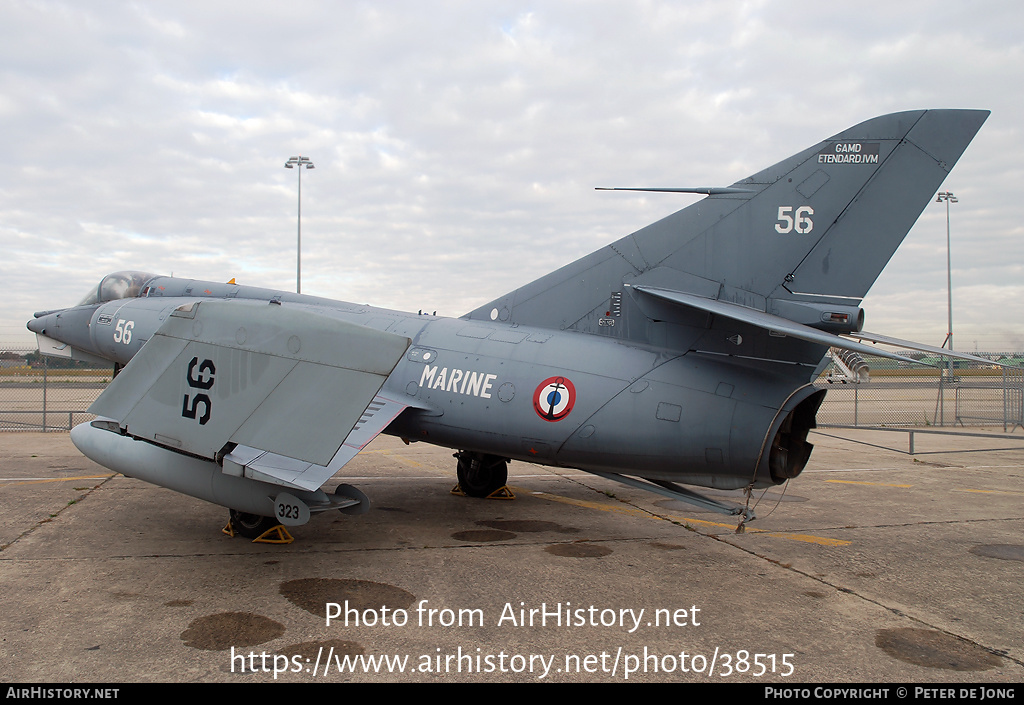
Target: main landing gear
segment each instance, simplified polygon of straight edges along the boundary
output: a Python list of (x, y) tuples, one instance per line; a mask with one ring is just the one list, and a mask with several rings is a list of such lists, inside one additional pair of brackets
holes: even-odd
[(508, 474), (508, 460), (499, 456), (464, 451), (460, 451), (453, 456), (458, 460), (457, 467), (458, 485), (451, 491), (455, 494), (462, 494), (473, 497), (509, 499), (514, 499), (514, 495), (506, 485)]

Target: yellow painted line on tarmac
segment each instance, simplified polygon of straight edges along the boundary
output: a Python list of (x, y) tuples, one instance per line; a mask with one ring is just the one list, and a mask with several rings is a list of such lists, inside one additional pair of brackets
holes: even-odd
[[(849, 545), (853, 542), (846, 540), (833, 539), (811, 535), (783, 532), (774, 532), (747, 526), (744, 531), (747, 533), (755, 533), (764, 534), (769, 537), (786, 539), (827, 546), (844, 546)], [(736, 525), (697, 519), (675, 517), (687, 523), (718, 527), (731, 529), (735, 529)]]
[(881, 483), (862, 481), (827, 480), (824, 482), (831, 483), (878, 486), (901, 488), (912, 488), (913, 484), (899, 484)]
[(646, 517), (652, 517), (650, 513), (637, 509), (621, 503), (622, 507), (610, 504), (568, 498), (544, 492), (533, 491), (517, 487), (512, 487), (513, 491), (526, 495), (527, 494), (547, 500), (580, 507), (621, 514), (629, 516)]
[(109, 479), (117, 474), (109, 474), (111, 475), (93, 476), (78, 476), (74, 477), (46, 479), (38, 478), (20, 480), (15, 478), (5, 479), (0, 477), (0, 483), (6, 483), (2, 486), (26, 485), (85, 480)]
[[(847, 540), (833, 539), (811, 535), (785, 533), (767, 532), (769, 536), (804, 542), (819, 545), (837, 547), (850, 545), (853, 543)], [(752, 531), (748, 527), (747, 531)]]
[[(626, 515), (656, 519), (661, 518), (646, 511), (630, 507), (628, 505), (620, 506), (605, 503), (574, 499), (564, 497), (544, 492), (529, 491), (523, 488), (511, 488), (515, 491), (551, 501), (575, 506)], [(842, 546), (851, 545), (851, 541), (802, 534), (775, 532), (750, 527), (746, 527), (746, 532), (762, 534), (774, 538), (780, 538), (827, 546)], [(735, 529), (736, 524), (717, 522), (675, 515), (670, 515), (672, 519), (684, 524), (699, 525), (718, 528)]]

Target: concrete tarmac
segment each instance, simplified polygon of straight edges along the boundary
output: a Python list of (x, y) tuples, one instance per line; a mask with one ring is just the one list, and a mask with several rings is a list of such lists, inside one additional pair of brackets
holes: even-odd
[(751, 682), (784, 686), (810, 682), (1021, 683), (1024, 679), (1024, 434), (997, 438), (917, 436), (911, 457), (905, 435), (849, 429), (814, 432), (811, 464), (789, 487), (770, 490), (757, 504), (758, 519), (736, 534), (736, 520), (577, 471), (511, 463), (510, 481), (516, 500), (483, 500), (452, 496), (456, 467), (449, 450), (381, 437), (343, 470), (345, 480), (369, 494), (374, 508), (365, 516), (319, 515), (294, 531), (290, 545), (257, 544), (222, 534), (227, 510), (107, 471), (78, 454), (66, 433), (0, 433), (0, 678), (5, 682), (650, 682)]

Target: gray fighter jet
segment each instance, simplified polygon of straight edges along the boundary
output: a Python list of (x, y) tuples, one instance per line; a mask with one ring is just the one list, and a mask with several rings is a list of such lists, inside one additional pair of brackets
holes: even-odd
[(38, 334), (41, 351), (81, 359), (112, 361), (121, 371), (90, 409), (98, 418), (72, 429), (72, 440), (85, 455), (107, 468), (228, 507), (236, 529), (253, 536), (273, 524), (300, 525), (322, 510), (364, 511), (369, 504), (361, 492), (345, 484), (330, 496), (321, 487), (380, 432), (456, 449), (458, 483), (467, 495), (487, 496), (504, 488), (509, 460), (575, 468), (751, 519), (750, 509), (700, 496), (676, 483), (723, 489), (768, 487), (799, 476), (812, 452), (807, 437), (825, 393), (812, 385), (830, 348), (898, 357), (864, 344), (862, 299), (989, 114), (984, 110), (922, 110), (885, 115), (859, 124), (728, 187), (649, 189), (707, 194), (700, 201), (456, 319), (393, 311), (253, 287), (127, 272), (108, 275), (78, 307), (39, 313), (27, 326)]

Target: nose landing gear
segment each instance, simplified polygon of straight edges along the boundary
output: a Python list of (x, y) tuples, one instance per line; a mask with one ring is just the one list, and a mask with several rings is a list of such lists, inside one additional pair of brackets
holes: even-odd
[(229, 511), (229, 521), (222, 532), (229, 535), (238, 534), (255, 542), (266, 543), (292, 543), (292, 537), (276, 518), (242, 512), (233, 509)]

